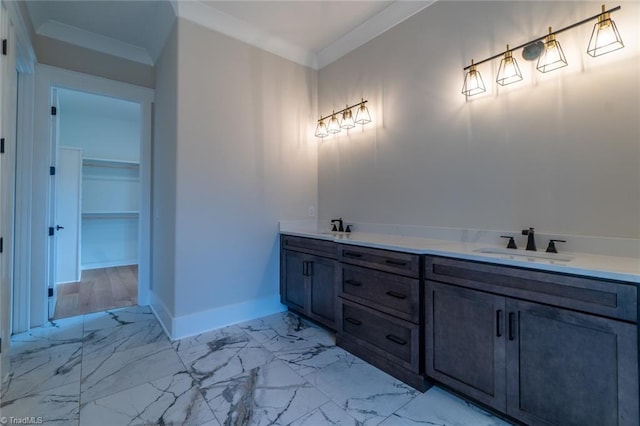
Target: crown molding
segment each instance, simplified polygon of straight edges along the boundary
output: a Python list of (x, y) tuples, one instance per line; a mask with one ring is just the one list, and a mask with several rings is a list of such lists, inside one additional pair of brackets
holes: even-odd
[(396, 1), (371, 18), (318, 53), (301, 47), (265, 32), (244, 21), (238, 19), (200, 1), (172, 1), (171, 3), (178, 16), (254, 46), (304, 66), (317, 70), (340, 58), (435, 2), (436, 0), (426, 1)]
[(215, 8), (198, 1), (182, 1), (171, 3), (178, 12), (177, 16), (256, 47), (304, 66), (317, 69), (317, 60), (314, 52), (296, 45), (257, 28), (244, 21), (238, 19)]
[(317, 59), (318, 69), (321, 69), (371, 40), (436, 2), (438, 0), (432, 0), (428, 1), (396, 1), (321, 51), (317, 55)]
[(149, 53), (146, 49), (130, 44), (126, 43), (69, 25), (50, 20), (41, 25), (36, 31), (37, 34), (48, 37), (79, 46), (147, 65), (153, 65), (153, 61)]

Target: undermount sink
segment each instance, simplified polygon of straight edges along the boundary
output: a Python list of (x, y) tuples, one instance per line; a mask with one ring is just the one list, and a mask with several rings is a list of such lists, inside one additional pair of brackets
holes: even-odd
[(479, 248), (472, 251), (477, 253), (492, 254), (497, 254), (511, 256), (514, 258), (522, 258), (534, 261), (539, 259), (544, 260), (565, 262), (569, 262), (576, 258), (571, 256), (554, 253), (531, 251), (527, 251), (512, 249), (489, 247), (484, 248)]

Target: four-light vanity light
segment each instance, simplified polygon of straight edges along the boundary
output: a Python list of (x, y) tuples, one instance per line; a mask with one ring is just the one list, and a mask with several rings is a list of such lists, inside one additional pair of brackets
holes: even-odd
[(544, 73), (563, 67), (568, 64), (560, 43), (556, 39), (555, 35), (597, 19), (592, 32), (587, 51), (590, 56), (595, 57), (625, 47), (615, 24), (610, 17), (610, 13), (619, 10), (621, 5), (605, 11), (605, 5), (602, 5), (602, 12), (598, 14), (558, 30), (554, 31), (549, 27), (548, 35), (540, 37), (510, 49), (508, 44), (505, 51), (478, 62), (471, 61), (471, 65), (464, 68), (466, 72), (462, 92), (466, 96), (472, 96), (486, 91), (483, 79), (477, 69), (477, 65), (502, 57), (496, 81), (500, 85), (508, 85), (522, 80), (520, 69), (513, 55), (513, 51), (523, 48), (522, 56), (526, 60), (531, 61), (538, 59), (537, 70)]
[[(330, 134), (334, 134), (338, 133), (343, 129), (347, 130), (353, 128), (358, 124), (363, 125), (372, 121), (368, 110), (365, 104), (367, 100), (362, 99), (359, 103), (349, 106), (348, 105), (343, 109), (337, 112), (333, 111), (333, 113), (327, 116), (319, 118), (314, 136), (321, 138), (327, 137)], [(356, 112), (354, 117), (353, 109), (357, 107)]]

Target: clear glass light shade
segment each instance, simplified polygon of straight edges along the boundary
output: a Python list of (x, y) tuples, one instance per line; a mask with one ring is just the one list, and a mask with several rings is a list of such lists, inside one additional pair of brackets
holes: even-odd
[(485, 92), (486, 90), (483, 80), (480, 74), (472, 63), (465, 76), (464, 82), (462, 90), (462, 94), (467, 96), (471, 96)]
[(319, 121), (316, 128), (315, 135), (316, 137), (323, 138), (328, 136), (329, 134), (327, 130), (327, 127), (323, 120), (319, 120)]
[(340, 126), (340, 124), (337, 118), (334, 113), (330, 118), (327, 131), (331, 134), (335, 134), (340, 132), (341, 131)]
[(587, 52), (590, 55), (594, 57), (614, 51), (623, 48), (624, 45), (614, 21), (610, 19), (609, 13), (604, 13), (598, 17), (598, 22), (594, 25)]
[(354, 128), (356, 124), (355, 123), (351, 109), (348, 109), (343, 112), (342, 119), (340, 125), (341, 129), (349, 129)]
[(371, 118), (368, 110), (366, 106), (363, 101), (358, 108), (356, 116), (355, 123), (363, 125), (368, 123), (371, 122)]
[(507, 50), (504, 55), (504, 58), (502, 59), (500, 64), (496, 81), (499, 84), (503, 86), (517, 82), (523, 79), (521, 72), (515, 58), (513, 58), (512, 52), (508, 50), (508, 45)]
[(560, 45), (557, 41), (554, 34), (551, 34), (545, 38), (545, 49), (544, 51), (538, 60), (537, 69), (541, 72), (545, 73), (568, 65), (563, 51)]

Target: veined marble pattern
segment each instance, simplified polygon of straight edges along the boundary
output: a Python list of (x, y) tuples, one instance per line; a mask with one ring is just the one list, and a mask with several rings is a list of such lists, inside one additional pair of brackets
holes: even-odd
[(201, 425), (210, 421), (215, 421), (215, 417), (202, 396), (190, 375), (185, 372), (180, 372), (171, 376), (167, 376), (82, 405), (80, 416), (81, 424), (88, 425), (162, 424), (193, 425)]
[(507, 423), (435, 386), (423, 395), (336, 346), (334, 334), (291, 313), (281, 313), (205, 333), (170, 343), (149, 309), (144, 307), (130, 307), (121, 309), (61, 320), (13, 337), (10, 378), (0, 397), (0, 417), (41, 416), (45, 424), (76, 425), (147, 425), (151, 424), (216, 426), (223, 425), (379, 425), (390, 426), (424, 424), (443, 426), (502, 426)]
[(206, 398), (219, 421), (224, 424), (245, 425), (286, 425), (328, 401), (328, 398), (279, 360), (275, 360), (269, 363), (217, 383), (208, 388)]

